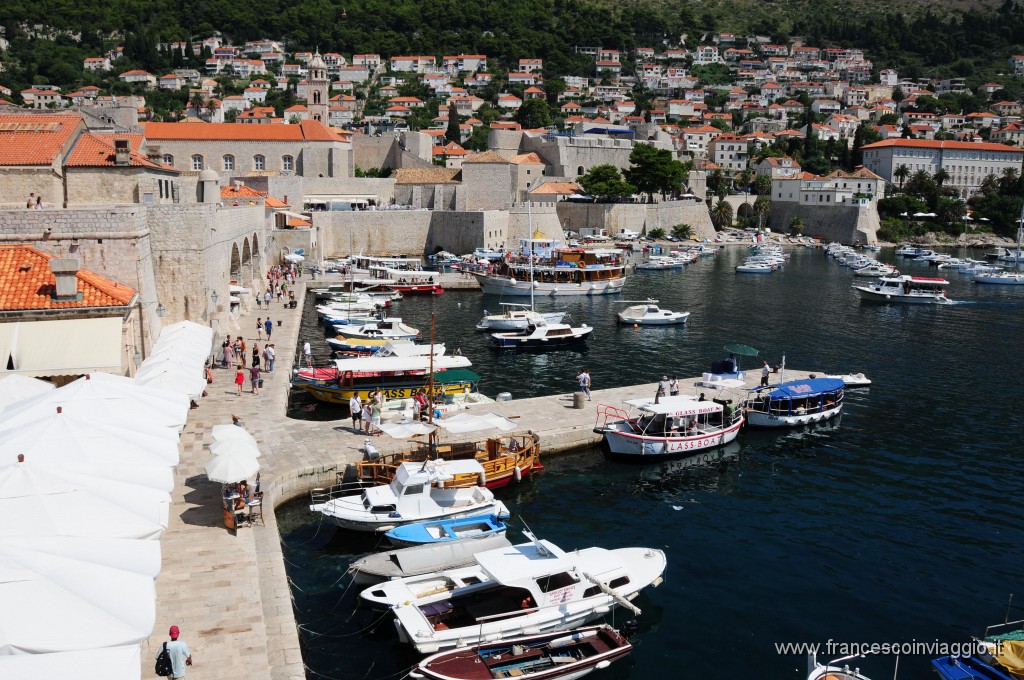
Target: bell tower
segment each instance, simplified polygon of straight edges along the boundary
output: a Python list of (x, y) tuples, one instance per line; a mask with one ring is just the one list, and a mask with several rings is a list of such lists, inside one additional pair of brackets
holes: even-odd
[(329, 99), (329, 87), (330, 83), (327, 71), (327, 65), (318, 50), (308, 64), (307, 91), (307, 108), (309, 112), (310, 119), (319, 121), (325, 125), (329, 125), (328, 105)]

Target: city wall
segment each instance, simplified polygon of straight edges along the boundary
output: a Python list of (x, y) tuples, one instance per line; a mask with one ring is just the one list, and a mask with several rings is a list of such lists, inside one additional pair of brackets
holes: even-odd
[(698, 238), (713, 238), (715, 233), (706, 204), (701, 201), (671, 201), (649, 204), (625, 203), (580, 203), (565, 201), (557, 203), (557, 212), (564, 229), (578, 232), (583, 228), (604, 228), (613, 236), (624, 230), (649, 233), (653, 229), (661, 227), (668, 232), (677, 225), (688, 224), (693, 228), (694, 236)]
[(875, 202), (869, 202), (862, 206), (820, 207), (787, 202), (773, 202), (767, 223), (773, 231), (788, 233), (790, 223), (794, 217), (799, 216), (803, 222), (803, 235), (818, 237), (831, 241), (847, 244), (862, 243), (876, 243), (880, 223)]

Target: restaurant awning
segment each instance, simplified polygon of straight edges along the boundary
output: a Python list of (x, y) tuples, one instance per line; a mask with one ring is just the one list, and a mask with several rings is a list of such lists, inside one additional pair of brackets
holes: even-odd
[(122, 330), (124, 321), (119, 317), (38, 321), (23, 321), (0, 324), (0, 375), (17, 374), (33, 377), (86, 374), (92, 372), (123, 373), (122, 357), (123, 351)]

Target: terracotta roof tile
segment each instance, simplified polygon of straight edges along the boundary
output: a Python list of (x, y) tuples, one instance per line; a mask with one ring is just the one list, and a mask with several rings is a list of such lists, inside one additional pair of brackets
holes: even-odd
[(528, 152), (530, 153), (520, 154), (513, 157), (510, 162), (514, 164), (535, 164), (542, 165), (545, 163), (536, 152)]
[(129, 143), (129, 167), (143, 167), (178, 172), (172, 168), (150, 160), (139, 152), (142, 141), (142, 135), (136, 134), (114, 134), (83, 133), (75, 144), (65, 163), (70, 167), (115, 167), (116, 152), (114, 143), (115, 139), (127, 139)]
[(477, 153), (470, 156), (465, 159), (464, 163), (494, 163), (509, 164), (509, 161), (493, 151), (484, 151), (486, 152)]
[[(348, 141), (348, 135), (329, 129), (318, 121), (304, 120), (298, 125), (248, 125), (233, 123), (208, 123), (203, 125), (172, 123), (144, 123), (144, 136), (146, 140), (232, 141)], [(251, 112), (264, 111), (266, 107), (258, 107)]]
[(76, 132), (82, 125), (82, 117), (75, 115), (48, 115), (13, 114), (0, 116), (0, 166), (27, 165), (49, 165), (60, 156)]
[(435, 167), (433, 168), (402, 168), (397, 171), (395, 176), (396, 184), (455, 184), (459, 182), (457, 178), (461, 171), (456, 168), (445, 168)]
[(77, 301), (55, 302), (51, 296), (55, 293), (56, 280), (48, 265), (53, 256), (27, 245), (17, 244), (2, 244), (0, 248), (0, 310), (37, 310), (100, 307), (120, 307), (129, 305), (137, 293), (133, 288), (96, 273), (80, 269), (77, 274), (79, 291), (83, 298)]

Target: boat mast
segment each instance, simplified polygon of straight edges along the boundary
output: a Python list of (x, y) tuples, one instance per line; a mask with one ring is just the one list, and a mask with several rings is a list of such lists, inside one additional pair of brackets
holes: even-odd
[(1022, 242), (1022, 235), (1024, 235), (1024, 202), (1022, 202), (1021, 214), (1018, 220), (1018, 229), (1017, 242), (1014, 267), (1019, 271)]
[[(534, 312), (534, 293), (535, 285), (534, 278), (533, 259), (534, 255), (533, 244), (532, 213), (532, 201), (530, 195), (531, 184), (527, 184), (528, 227), (530, 264), (530, 311)], [(1018, 252), (1020, 247), (1020, 243), (1018, 243)]]
[[(431, 317), (431, 328), (429, 354), (428, 405), (428, 424), (433, 426), (434, 384), (434, 354), (435, 332), (435, 314), (432, 310)], [(433, 427), (428, 435), (429, 439), (430, 457), (433, 458), (436, 444), (435, 439), (435, 432)]]

